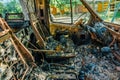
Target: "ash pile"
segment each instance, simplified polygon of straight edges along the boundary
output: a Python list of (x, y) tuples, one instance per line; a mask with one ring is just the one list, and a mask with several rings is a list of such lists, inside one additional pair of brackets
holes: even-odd
[[(30, 66), (29, 67), (25, 64), (22, 62), (20, 57), (17, 53), (11, 42), (8, 40), (1, 44), (0, 50), (1, 55), (0, 56), (1, 65), (0, 67), (0, 71), (1, 77), (0, 75), (1, 80), (11, 80), (15, 79), (24, 80), (120, 80), (120, 47), (119, 40), (115, 39), (112, 35), (107, 29), (103, 23), (97, 23), (92, 27), (87, 25), (83, 26), (83, 30), (78, 32), (80, 33), (75, 33), (71, 35), (69, 35), (67, 31), (63, 34), (57, 35), (57, 38), (53, 36), (48, 37), (46, 43), (46, 50), (52, 50), (52, 54), (45, 54), (43, 53), (42, 57), (33, 55), (37, 54), (35, 50), (36, 49), (30, 49), (33, 48), (27, 45), (29, 45), (30, 35), (32, 32), (28, 33), (27, 37), (24, 29), (22, 30), (18, 33), (16, 35), (23, 44), (27, 47), (34, 57), (38, 59), (39, 64)], [(31, 45), (35, 46), (32, 42)], [(33, 31), (31, 30), (27, 29), (29, 30), (27, 31)], [(26, 71), (27, 68), (27, 73)]]
[[(66, 61), (58, 61), (56, 65), (59, 64), (66, 67), (64, 71), (64, 68), (59, 68), (59, 70), (65, 72), (68, 70), (72, 70), (76, 75), (76, 77), (72, 79), (85, 80), (119, 80), (120, 78), (120, 49), (119, 41), (114, 39), (114, 38), (111, 33), (107, 29), (103, 23), (98, 23), (100, 22), (96, 23), (95, 23), (93, 27), (86, 25), (82, 27), (86, 27), (83, 30), (78, 33), (73, 34), (66, 38), (65, 35), (60, 35), (59, 40), (54, 40), (51, 36), (48, 40), (50, 44), (46, 47), (49, 49), (55, 50), (57, 46), (57, 45), (61, 45), (60, 51), (64, 52), (66, 55), (65, 50), (67, 50), (71, 53), (75, 55), (74, 57), (70, 58)], [(68, 45), (66, 49), (66, 44)], [(59, 55), (60, 55), (60, 53), (56, 54)], [(52, 74), (55, 71), (53, 70)], [(54, 47), (51, 46), (54, 45)], [(56, 69), (54, 68), (53, 68), (52, 69)], [(68, 79), (70, 79), (69, 77)]]

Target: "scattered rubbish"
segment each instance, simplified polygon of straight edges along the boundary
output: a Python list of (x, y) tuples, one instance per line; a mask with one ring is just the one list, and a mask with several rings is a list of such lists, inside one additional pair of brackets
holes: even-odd
[[(0, 29), (1, 27), (0, 36), (0, 76), (1, 80), (119, 80), (120, 78), (120, 51), (119, 47), (120, 37), (118, 25), (119, 27), (120, 25), (104, 22), (91, 8), (86, 2), (85, 0), (80, 0), (83, 4), (88, 10), (91, 15), (91, 21), (87, 24), (80, 23), (74, 24), (72, 26), (68, 24), (66, 29), (66, 24), (59, 24), (59, 28), (54, 31), (57, 32), (53, 35), (48, 36), (49, 31), (45, 28), (47, 26), (41, 27), (45, 21), (43, 20), (40, 22), (36, 17), (36, 21), (32, 19), (35, 14), (29, 13), (30, 19), (31, 24), (32, 28), (28, 25), (26, 25), (27, 27), (19, 30), (18, 32), (14, 33), (13, 31), (8, 25), (4, 19), (0, 18)], [(29, 11), (29, 7), (30, 3), (27, 3), (28, 13)], [(73, 26), (77, 26), (77, 30), (73, 30)], [(58, 30), (61, 25), (63, 29)], [(48, 33), (44, 34), (44, 31), (48, 32)], [(3, 68), (3, 63), (6, 67)], [(80, 21), (82, 20), (78, 20), (78, 22)], [(42, 2), (39, 3), (42, 4)]]
[(116, 70), (120, 72), (120, 67), (116, 67)]

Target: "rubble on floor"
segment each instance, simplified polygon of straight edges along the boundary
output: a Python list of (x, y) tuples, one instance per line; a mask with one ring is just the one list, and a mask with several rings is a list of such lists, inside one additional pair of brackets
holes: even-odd
[[(54, 54), (44, 56), (44, 54), (41, 59), (40, 56), (37, 56), (41, 62), (41, 64), (37, 65), (35, 64), (29, 67), (22, 62), (20, 58), (20, 57), (15, 50), (15, 49), (9, 40), (6, 40), (4, 43), (0, 44), (0, 60), (2, 65), (3, 63), (8, 66), (7, 67), (7, 68), (0, 67), (1, 80), (5, 80), (11, 77), (12, 76), (12, 77), (10, 80), (14, 79), (14, 76), (18, 77), (16, 78), (22, 80), (22, 76), (23, 77), (25, 78), (23, 80), (47, 80), (120, 80), (120, 64), (119, 59), (114, 55), (120, 55), (119, 44), (115, 43), (111, 46), (104, 45), (98, 42), (95, 42), (91, 40), (87, 43), (84, 43), (84, 40), (81, 41), (83, 41), (83, 45), (82, 43), (79, 45), (75, 45), (73, 41), (68, 37), (65, 36), (67, 35), (61, 35), (60, 38), (60, 40), (55, 40), (51, 35), (49, 38), (48, 36), (46, 49), (49, 50), (54, 50), (58, 51)], [(24, 33), (16, 34), (22, 42), (24, 42), (27, 48), (29, 49), (29, 46), (27, 46), (29, 41), (30, 35), (20, 35)], [(29, 50), (31, 51), (33, 55), (38, 53), (33, 52), (35, 51)], [(110, 40), (109, 35), (106, 40), (106, 42)], [(102, 33), (98, 35), (102, 35), (104, 34), (104, 30), (103, 33)], [(33, 43), (32, 46), (35, 46)], [(115, 50), (115, 54), (113, 54), (114, 52)], [(84, 36), (83, 33), (82, 36)], [(23, 37), (24, 39), (24, 40), (22, 39)], [(26, 70), (27, 68), (28, 70), (28, 71)], [(9, 72), (9, 73), (6, 72), (10, 71)], [(102, 29), (104, 28), (99, 28)], [(10, 74), (12, 75), (8, 75), (9, 74)]]

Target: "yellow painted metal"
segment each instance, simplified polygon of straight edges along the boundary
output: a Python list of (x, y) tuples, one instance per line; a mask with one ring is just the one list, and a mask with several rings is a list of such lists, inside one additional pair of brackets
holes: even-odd
[(57, 13), (57, 8), (55, 6), (51, 6), (51, 13), (54, 15), (58, 14)]
[(104, 2), (104, 10), (106, 10), (108, 8), (109, 2), (105, 1), (107, 2)]
[(101, 12), (106, 10), (108, 6), (109, 2), (105, 1), (107, 2), (98, 2), (97, 7), (98, 5), (97, 10), (99, 12)]
[(39, 1), (35, 0), (39, 3), (36, 4), (38, 4), (40, 8), (38, 9), (44, 9), (45, 5), (45, 0), (37, 0)]
[(71, 33), (74, 33), (80, 31), (79, 25), (82, 24), (83, 20), (84, 19), (80, 19), (78, 20), (73, 24), (68, 24), (56, 23), (50, 22), (50, 31), (52, 35), (55, 35), (55, 31), (58, 30), (63, 31), (67, 30)]
[(78, 32), (79, 29), (78, 26), (73, 24), (74, 25), (69, 24), (65, 24), (57, 23), (50, 23), (50, 31), (52, 35), (55, 35), (55, 31), (58, 30), (63, 31), (67, 30), (71, 33)]
[(98, 5), (98, 10), (96, 11), (101, 12), (103, 11), (102, 6), (103, 8), (102, 3), (99, 2)]

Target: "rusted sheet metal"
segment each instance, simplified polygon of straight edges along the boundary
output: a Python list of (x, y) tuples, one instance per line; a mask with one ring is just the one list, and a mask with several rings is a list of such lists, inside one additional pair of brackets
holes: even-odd
[(0, 43), (1, 43), (7, 39), (11, 38), (10, 37), (9, 33), (8, 35), (9, 30), (5, 30), (5, 31), (0, 32)]
[[(16, 50), (24, 63), (29, 65), (30, 64), (34, 62), (34, 59), (30, 52), (29, 52), (27, 48), (25, 48), (25, 47), (19, 40), (12, 31), (6, 22), (1, 18), (0, 19), (1, 28), (5, 31), (0, 32), (5, 34), (3, 34), (3, 35), (8, 34), (10, 37), (10, 39)], [(2, 36), (2, 34), (0, 35)], [(8, 38), (8, 37), (7, 36), (7, 38)]]
[(34, 59), (30, 52), (29, 52), (27, 48), (25, 48), (25, 46), (20, 42), (16, 36), (12, 34), (10, 39), (12, 42), (16, 50), (24, 62), (30, 63), (35, 61), (34, 60)]
[(40, 35), (38, 30), (37, 27), (36, 23), (33, 22), (31, 18), (30, 19), (30, 20), (32, 27), (33, 30), (37, 40), (37, 43), (40, 45), (38, 46), (45, 47), (45, 43), (41, 35)]
[[(44, 28), (40, 26), (42, 26), (42, 24), (40, 24), (38, 17), (37, 19), (37, 14), (35, 13), (33, 8), (29, 7), (30, 6), (35, 4), (33, 4), (34, 2), (29, 1), (27, 2), (23, 0), (20, 0), (20, 4), (21, 2), (23, 9), (24, 7), (23, 11), (24, 9), (27, 13), (28, 11), (28, 14), (25, 13), (28, 18), (29, 18), (31, 25), (32, 28), (34, 33), (37, 40), (38, 45), (42, 47), (43, 49), (45, 46), (44, 36), (41, 34), (39, 33), (47, 34), (47, 31), (46, 33), (42, 33), (44, 32)], [(44, 27), (45, 27), (45, 26), (44, 25)], [(39, 29), (38, 30), (38, 28), (39, 28)]]

